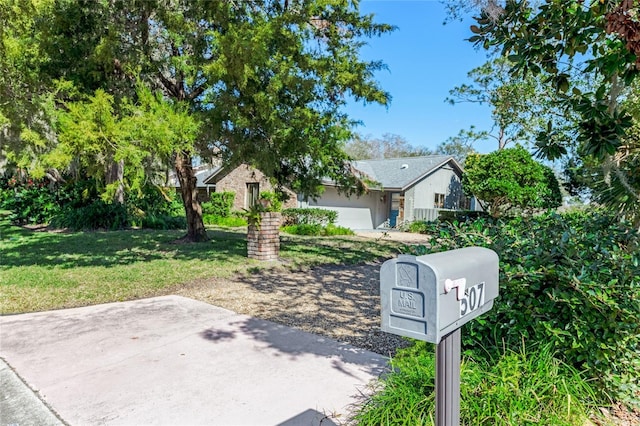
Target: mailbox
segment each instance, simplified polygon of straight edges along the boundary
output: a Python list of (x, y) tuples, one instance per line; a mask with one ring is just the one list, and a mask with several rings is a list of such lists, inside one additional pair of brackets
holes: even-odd
[(498, 296), (498, 256), (494, 251), (478, 246), (419, 256), (401, 255), (384, 263), (380, 271), (380, 284), (382, 331), (438, 344), (443, 337), (492, 308), (494, 299)]

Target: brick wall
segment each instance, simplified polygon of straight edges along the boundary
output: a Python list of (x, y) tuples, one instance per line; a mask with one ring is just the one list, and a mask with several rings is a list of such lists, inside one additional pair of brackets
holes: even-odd
[(247, 244), (248, 257), (254, 259), (268, 261), (277, 260), (279, 256), (280, 241), (279, 236), (279, 229), (281, 221), (281, 214), (278, 212), (261, 213), (261, 221), (259, 227), (252, 225), (248, 227)]
[[(274, 189), (269, 180), (262, 172), (248, 165), (242, 164), (230, 172), (216, 183), (216, 192), (235, 192), (235, 198), (233, 208), (235, 210), (241, 210), (248, 207), (246, 204), (247, 196), (247, 183), (258, 183), (260, 192), (273, 191)], [(283, 204), (283, 209), (288, 208), (297, 207), (297, 200), (294, 192), (286, 190), (290, 196), (289, 200)]]

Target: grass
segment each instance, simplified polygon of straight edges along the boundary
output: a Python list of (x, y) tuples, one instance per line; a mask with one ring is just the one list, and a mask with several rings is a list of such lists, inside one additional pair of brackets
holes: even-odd
[[(184, 231), (131, 230), (103, 232), (69, 232), (61, 233), (33, 231), (11, 225), (4, 214), (0, 214), (0, 314), (29, 312), (127, 300), (171, 293), (175, 289), (192, 281), (207, 278), (224, 278), (256, 268), (273, 268), (279, 265), (251, 260), (246, 257), (246, 229), (213, 228), (208, 231), (211, 241), (197, 244), (172, 244)], [(377, 241), (354, 237), (307, 237), (283, 235), (281, 242), (281, 258), (288, 267), (297, 268), (330, 263), (355, 263), (390, 257), (397, 253), (398, 244), (386, 241)]]
[[(522, 348), (518, 351), (506, 350), (499, 359), (465, 358), (461, 367), (461, 425), (489, 425), (512, 426), (526, 425), (583, 426), (589, 424), (589, 417), (595, 404), (596, 396), (586, 380), (574, 369), (560, 362), (547, 346), (536, 348)], [(357, 414), (356, 420), (358, 425), (434, 425), (435, 407), (434, 380), (435, 374), (435, 358), (432, 345), (420, 342), (414, 346), (400, 351), (392, 362), (394, 370), (383, 379), (382, 386), (362, 407)]]

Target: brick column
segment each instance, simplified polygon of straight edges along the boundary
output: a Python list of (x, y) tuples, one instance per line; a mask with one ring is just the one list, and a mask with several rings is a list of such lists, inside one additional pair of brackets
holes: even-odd
[(247, 243), (248, 257), (253, 259), (269, 261), (278, 259), (280, 245), (279, 230), (281, 219), (281, 213), (277, 212), (265, 212), (261, 214), (261, 221), (259, 227), (252, 225), (248, 226)]

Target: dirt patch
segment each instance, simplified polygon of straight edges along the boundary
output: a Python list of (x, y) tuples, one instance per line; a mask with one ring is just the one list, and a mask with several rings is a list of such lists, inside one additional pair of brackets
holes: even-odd
[(406, 232), (390, 230), (386, 231), (372, 230), (370, 231), (356, 231), (357, 235), (362, 237), (381, 240), (403, 242), (411, 244), (426, 244), (428, 241), (428, 237), (423, 234)]
[(385, 355), (393, 355), (397, 348), (407, 346), (407, 341), (400, 337), (380, 331), (379, 262), (354, 265), (329, 265), (316, 267), (306, 271), (291, 271), (281, 266), (258, 270), (225, 280), (215, 279), (200, 280), (173, 293), (207, 302), (240, 313), (250, 315), (327, 337)]

